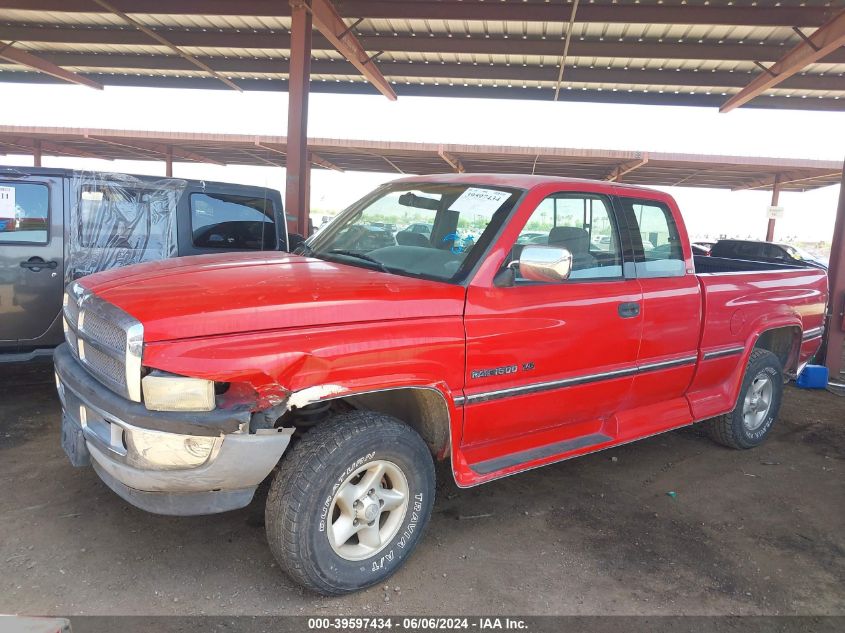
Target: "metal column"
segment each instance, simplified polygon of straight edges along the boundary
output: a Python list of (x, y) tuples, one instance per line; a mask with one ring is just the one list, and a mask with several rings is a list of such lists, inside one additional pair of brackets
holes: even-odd
[(285, 213), (295, 213), (297, 217), (297, 230), (304, 236), (308, 237), (308, 224), (310, 212), (310, 202), (308, 198), (308, 172), (310, 168), (307, 158), (307, 123), (312, 33), (312, 16), (303, 0), (291, 0), (291, 24), (289, 78), (289, 94), (286, 169)]
[(841, 183), (837, 214), (834, 227), (829, 264), (829, 272), (828, 276), (830, 289), (829, 308), (830, 318), (827, 325), (825, 355), (826, 365), (833, 380), (837, 380), (842, 367), (843, 347), (845, 340), (845, 323), (843, 319), (845, 308), (845, 165), (843, 165), (843, 174)]
[[(781, 175), (777, 174), (774, 181), (772, 192), (771, 206), (777, 206), (779, 198)], [(768, 223), (766, 237), (766, 241), (771, 242), (774, 240), (774, 231), (776, 220), (772, 218), (768, 220)]]
[(165, 161), (165, 172), (166, 177), (171, 178), (173, 175), (173, 149), (171, 146), (167, 146), (166, 150)]
[(42, 167), (42, 149), (40, 140), (34, 140), (33, 159), (33, 166), (38, 167)]

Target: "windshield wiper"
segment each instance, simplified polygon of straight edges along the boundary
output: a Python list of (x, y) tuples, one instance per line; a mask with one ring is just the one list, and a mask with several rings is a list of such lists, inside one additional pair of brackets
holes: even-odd
[(383, 272), (391, 273), (391, 270), (382, 262), (366, 254), (344, 249), (333, 249), (327, 252), (343, 256), (356, 258), (374, 264)]

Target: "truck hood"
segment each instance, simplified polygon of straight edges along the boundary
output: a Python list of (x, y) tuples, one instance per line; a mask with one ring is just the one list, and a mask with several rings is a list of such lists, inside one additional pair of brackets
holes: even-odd
[(176, 258), (105, 271), (83, 278), (80, 283), (103, 299), (119, 307), (144, 324), (144, 341), (149, 342), (269, 330), (439, 316), (455, 316), (463, 313), (465, 289), (461, 286), (407, 277), (283, 253), (233, 253)]

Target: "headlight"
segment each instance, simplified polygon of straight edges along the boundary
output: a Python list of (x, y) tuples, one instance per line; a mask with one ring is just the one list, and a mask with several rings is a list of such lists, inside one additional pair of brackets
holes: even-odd
[(215, 393), (213, 381), (179, 376), (158, 371), (154, 371), (142, 379), (144, 402), (147, 409), (155, 411), (210, 411), (215, 409)]
[(213, 437), (190, 436), (132, 428), (131, 430), (127, 429), (124, 436), (127, 447), (127, 460), (130, 465), (140, 468), (158, 470), (170, 470), (199, 467), (209, 460), (219, 438)]

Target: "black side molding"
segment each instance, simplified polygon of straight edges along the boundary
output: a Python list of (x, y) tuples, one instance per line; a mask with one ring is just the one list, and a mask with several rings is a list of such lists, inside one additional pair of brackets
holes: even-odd
[(501, 457), (470, 464), (470, 468), (477, 473), (483, 475), (532, 461), (574, 450), (601, 444), (612, 440), (614, 438), (602, 433), (596, 433), (550, 444), (540, 447), (514, 453)]

